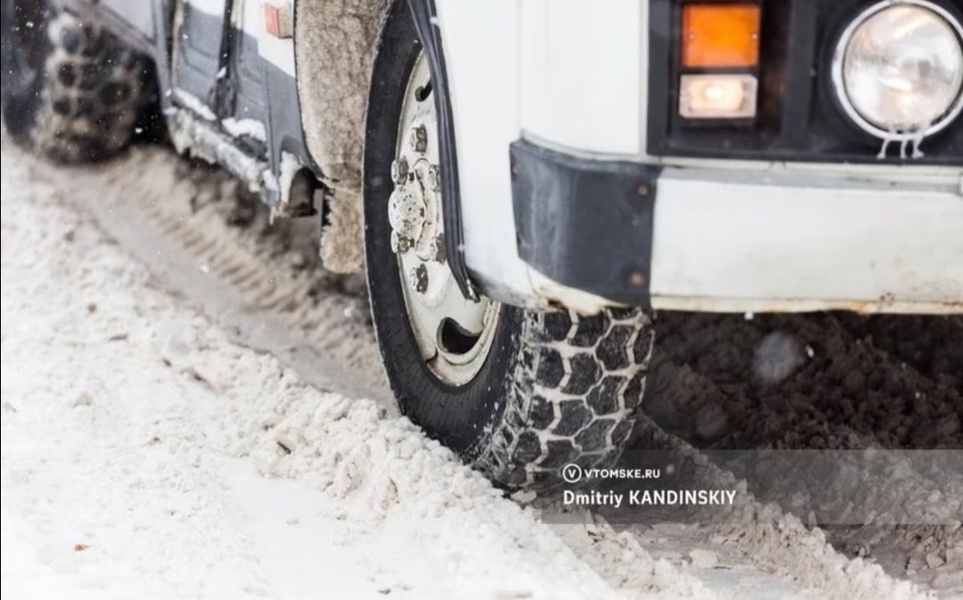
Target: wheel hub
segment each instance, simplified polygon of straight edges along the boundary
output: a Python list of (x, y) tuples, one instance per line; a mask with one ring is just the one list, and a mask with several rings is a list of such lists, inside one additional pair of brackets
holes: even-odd
[(391, 248), (397, 257), (409, 320), (423, 358), (433, 373), (448, 384), (459, 385), (466, 383), (477, 374), (488, 355), (500, 305), (487, 299), (472, 301), (463, 296), (448, 266), (442, 213), (441, 172), (434, 99), (430, 95), (430, 78), (426, 59), (422, 54), (416, 63), (409, 81), (401, 116), (396, 157), (391, 166), (391, 178), (395, 186), (388, 203), (388, 216), (391, 227)]

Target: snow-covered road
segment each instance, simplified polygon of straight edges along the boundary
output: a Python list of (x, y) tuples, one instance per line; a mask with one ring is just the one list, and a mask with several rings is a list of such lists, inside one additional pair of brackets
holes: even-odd
[[(101, 234), (91, 220), (64, 201), (65, 189), (43, 183), (48, 167), (5, 146), (2, 187), (2, 517), (3, 591), (15, 598), (254, 598), (477, 597), (516, 598), (607, 597), (614, 590), (529, 510), (520, 508), (403, 419), (385, 418), (378, 404), (315, 391), (272, 357), (234, 344), (204, 317), (179, 305), (153, 283), (149, 273)], [(696, 580), (644, 561), (639, 563), (639, 584), (677, 596), (700, 588)]]
[[(384, 402), (323, 392), (319, 389), (376, 389), (380, 374), (370, 341), (354, 343), (343, 356), (342, 374), (325, 367), (311, 385), (286, 362), (251, 347), (277, 347), (279, 343), (238, 343), (238, 335), (174, 292), (144, 265), (145, 255), (113, 241), (77, 199), (126, 192), (102, 188), (130, 178), (131, 169), (157, 169), (152, 192), (163, 200), (177, 184), (165, 157), (134, 151), (134, 156), (98, 169), (59, 170), (22, 153), (3, 140), (2, 185), (2, 589), (13, 598), (502, 598), (601, 598), (612, 597), (735, 598), (826, 597), (843, 593), (850, 598), (916, 597), (912, 588), (858, 562), (838, 557), (817, 538), (800, 564), (814, 563), (811, 575), (787, 576), (795, 563), (779, 537), (760, 538), (760, 565), (780, 559), (786, 567), (761, 570), (723, 560), (655, 559), (643, 544), (666, 543), (667, 531), (651, 536), (616, 531), (586, 515), (574, 515), (574, 525), (542, 524), (540, 509), (512, 501), (405, 420), (391, 413)], [(145, 259), (159, 263), (176, 259), (152, 245)], [(210, 271), (204, 263), (193, 274), (203, 278)], [(117, 204), (114, 223), (126, 215)], [(220, 268), (240, 270), (228, 260)], [(341, 330), (328, 337), (351, 338)]]

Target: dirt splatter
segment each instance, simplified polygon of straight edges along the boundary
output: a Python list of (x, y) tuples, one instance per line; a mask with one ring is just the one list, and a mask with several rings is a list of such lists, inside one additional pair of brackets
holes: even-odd
[[(844, 313), (822, 313), (803, 315), (757, 315), (751, 320), (739, 315), (664, 313), (659, 318), (659, 337), (645, 409), (659, 426), (700, 448), (727, 449), (963, 449), (963, 317), (866, 316)], [(963, 528), (958, 524), (949, 526), (855, 527), (824, 527), (828, 541), (847, 555), (875, 560), (891, 574), (928, 584), (942, 593), (963, 593)], [(769, 376), (760, 377), (760, 363)]]
[[(645, 409), (662, 426), (701, 447), (730, 448), (842, 449), (875, 446), (893, 449), (963, 448), (963, 317), (869, 317), (832, 313), (805, 315), (760, 315), (749, 321), (740, 316), (664, 313), (659, 317), (659, 340)], [(774, 332), (780, 332), (807, 350), (802, 365), (778, 384), (756, 376), (753, 359), (759, 347)], [(707, 413), (714, 413), (726, 426), (699, 427)]]

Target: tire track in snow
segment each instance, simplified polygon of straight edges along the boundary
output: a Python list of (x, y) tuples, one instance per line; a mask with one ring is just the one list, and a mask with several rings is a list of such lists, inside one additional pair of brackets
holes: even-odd
[(55, 171), (53, 179), (71, 187), (70, 203), (93, 214), (100, 226), (149, 267), (161, 285), (187, 297), (224, 327), (236, 334), (235, 341), (275, 354), (318, 388), (377, 399), (392, 410), (378, 351), (366, 323), (367, 305), (363, 299), (333, 292), (315, 301), (309, 272), (297, 278), (287, 268), (268, 262), (240, 239), (239, 230), (226, 224), (212, 201), (232, 202), (238, 185), (219, 174), (213, 176), (180, 163), (174, 155), (162, 148), (138, 148), (122, 161), (97, 169), (66, 169)]

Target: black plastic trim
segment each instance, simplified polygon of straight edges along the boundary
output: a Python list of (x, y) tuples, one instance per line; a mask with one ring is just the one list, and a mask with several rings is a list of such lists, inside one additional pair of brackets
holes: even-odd
[(438, 119), (441, 171), (443, 175), (441, 184), (446, 247), (448, 264), (461, 291), (466, 298), (477, 299), (477, 294), (471, 283), (464, 257), (464, 251), (458, 168), (454, 124), (445, 59), (441, 43), (434, 0), (408, 0), (409, 9), (429, 63), (435, 106)]
[(233, 24), (233, 18), (234, 2), (226, 2), (223, 17), (221, 24), (220, 47), (218, 59), (218, 70), (213, 84), (208, 93), (207, 100), (217, 116), (222, 119), (234, 116), (235, 110), (237, 89), (235, 84), (238, 68), (237, 62), (233, 52), (235, 48), (235, 34), (243, 36), (245, 32), (236, 30)]
[(587, 159), (556, 152), (522, 140), (510, 146), (512, 190), (519, 257), (537, 271), (564, 286), (588, 292), (616, 302), (650, 308), (649, 292), (655, 203), (660, 167), (638, 163)]

